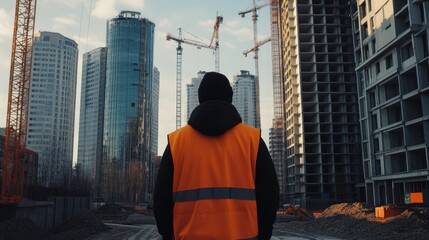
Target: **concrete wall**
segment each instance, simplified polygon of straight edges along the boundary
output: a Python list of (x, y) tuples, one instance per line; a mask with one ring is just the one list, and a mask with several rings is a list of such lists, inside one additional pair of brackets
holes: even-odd
[(24, 202), (19, 205), (16, 213), (16, 217), (21, 218), (28, 217), (40, 227), (46, 230), (51, 230), (60, 225), (69, 219), (80, 211), (84, 209), (89, 209), (89, 197), (49, 197), (49, 201), (44, 202), (40, 202), (30, 201)]

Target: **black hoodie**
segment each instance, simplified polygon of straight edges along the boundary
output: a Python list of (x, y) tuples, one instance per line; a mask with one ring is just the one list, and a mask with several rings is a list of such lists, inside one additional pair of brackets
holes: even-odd
[[(275, 220), (279, 201), (279, 188), (274, 166), (266, 145), (261, 137), (259, 146), (256, 164), (255, 190), (256, 194), (258, 221), (258, 239), (270, 239), (272, 234), (272, 227)], [(173, 227), (173, 208), (174, 206), (172, 189), (174, 168), (170, 147), (168, 144), (162, 157), (154, 194), (154, 211), (159, 233), (163, 236), (163, 239), (173, 239), (174, 234)], [(201, 104), (193, 111), (188, 122), (191, 127), (206, 135), (215, 136), (220, 135), (242, 122), (241, 118), (235, 107), (230, 103), (223, 101), (209, 101)]]

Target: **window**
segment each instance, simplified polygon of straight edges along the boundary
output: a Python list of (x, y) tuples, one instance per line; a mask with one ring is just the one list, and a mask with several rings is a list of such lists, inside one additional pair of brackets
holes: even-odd
[(372, 128), (373, 130), (378, 129), (378, 125), (377, 114), (373, 114), (372, 117)]
[(393, 58), (392, 54), (389, 54), (386, 58), (386, 70), (391, 68), (393, 65)]
[(370, 108), (372, 108), (376, 106), (376, 100), (375, 91), (371, 91), (369, 94), (369, 100)]
[(365, 17), (366, 15), (366, 4), (364, 1), (359, 7), (359, 11), (360, 13), (361, 19)]
[(366, 39), (364, 38), (368, 37), (369, 33), (368, 32), (368, 25), (366, 21), (362, 26), (362, 39)]
[(413, 55), (414, 57), (413, 47), (412, 49), (412, 44), (411, 42), (409, 43), (401, 49), (402, 57), (402, 61), (404, 61), (412, 57)]
[(376, 74), (379, 74), (380, 72), (380, 62), (377, 62), (375, 65), (376, 70)]

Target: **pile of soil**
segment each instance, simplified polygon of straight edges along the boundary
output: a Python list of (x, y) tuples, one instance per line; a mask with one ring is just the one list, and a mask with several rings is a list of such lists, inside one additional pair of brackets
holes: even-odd
[(109, 229), (104, 223), (88, 210), (84, 209), (62, 224), (53, 230), (53, 233), (57, 234), (64, 233), (74, 232), (83, 230), (82, 231), (90, 233), (90, 235), (101, 231), (105, 231)]
[(119, 220), (117, 219), (125, 220), (129, 214), (133, 212), (131, 209), (123, 207), (119, 205), (115, 204), (106, 204), (95, 210), (92, 212), (96, 215), (95, 216), (101, 219), (106, 221), (113, 220)]
[(394, 240), (411, 239), (426, 239), (429, 235), (429, 211), (426, 209), (408, 209), (398, 216), (389, 218), (383, 223), (375, 221), (374, 209), (363, 205), (359, 203), (348, 204), (344, 203), (333, 205), (322, 212), (321, 216), (311, 221), (293, 221), (285, 223), (280, 227), (286, 229), (290, 228), (297, 229), (303, 232), (308, 232), (346, 239), (367, 239), (371, 240), (386, 239)]
[(0, 222), (0, 239), (9, 240), (51, 240), (56, 239), (53, 234), (47, 232), (35, 224), (31, 219), (27, 218), (22, 218), (18, 219), (16, 218)]
[(344, 203), (336, 204), (332, 205), (326, 209), (321, 213), (320, 217), (330, 217), (338, 215), (345, 215), (353, 217), (359, 219), (365, 218), (366, 219), (371, 220), (375, 219), (375, 213), (374, 208), (367, 206), (366, 206), (361, 203), (357, 202), (358, 203)]

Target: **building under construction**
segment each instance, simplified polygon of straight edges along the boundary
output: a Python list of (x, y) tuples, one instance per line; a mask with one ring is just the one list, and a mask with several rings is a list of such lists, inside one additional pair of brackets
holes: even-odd
[(359, 200), (359, 196), (364, 196), (364, 187), (357, 185), (363, 181), (359, 128), (358, 101), (354, 69), (353, 46), (349, 13), (348, 1), (336, 0), (282, 0), (278, 2), (280, 7), (281, 67), (284, 80), (284, 98), (286, 163), (285, 167), (286, 187), (286, 202), (300, 205), (309, 208), (321, 208), (336, 202), (347, 202)]
[(429, 3), (425, 1), (398, 0), (380, 1), (360, 0), (351, 2), (356, 69), (358, 83), (364, 171), (367, 199), (369, 203), (377, 205), (394, 204), (408, 204), (413, 201), (410, 196), (413, 193), (426, 194), (425, 199), (429, 197), (428, 147), (429, 143), (429, 72), (428, 15)]
[(280, 70), (281, 57), (280, 53), (279, 22), (278, 16), (279, 8), (277, 0), (272, 0), (270, 3), (270, 17), (271, 37), (272, 67), (273, 89), (273, 98), (274, 114), (272, 126), (269, 130), (269, 150), (273, 160), (275, 167), (279, 183), (280, 195), (280, 201), (285, 202), (285, 178), (284, 167), (285, 163), (284, 159), (284, 132), (283, 109), (283, 94), (282, 73)]

